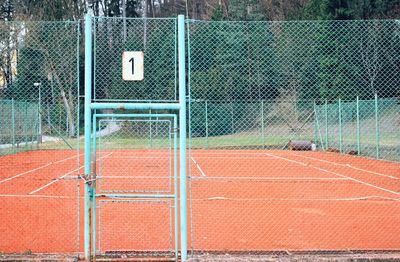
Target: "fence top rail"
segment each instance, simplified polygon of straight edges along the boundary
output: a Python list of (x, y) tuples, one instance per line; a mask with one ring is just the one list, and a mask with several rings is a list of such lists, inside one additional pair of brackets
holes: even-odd
[(92, 16), (97, 20), (102, 20), (100, 19), (109, 20), (138, 20), (136, 21), (145, 20), (157, 21), (162, 20), (173, 20), (171, 21), (177, 20), (177, 18), (171, 17), (161, 17), (151, 18), (145, 17), (147, 18), (133, 17), (116, 17), (98, 16)]
[(13, 24), (54, 24), (78, 24), (82, 21), (85, 21), (81, 19), (79, 19), (77, 20), (36, 20), (22, 20), (4, 21), (0, 21), (0, 24), (12, 25)]
[(400, 19), (380, 19), (360, 20), (362, 19), (354, 20), (297, 20), (275, 21), (264, 21), (260, 20), (256, 21), (231, 20), (224, 20), (222, 21), (208, 20), (186, 19), (186, 22), (191, 23), (220, 23), (225, 24), (242, 23), (257, 24), (255, 23), (274, 24), (329, 24), (333, 23), (340, 24), (352, 24), (356, 23), (360, 24), (364, 24), (387, 23), (395, 23), (400, 25)]

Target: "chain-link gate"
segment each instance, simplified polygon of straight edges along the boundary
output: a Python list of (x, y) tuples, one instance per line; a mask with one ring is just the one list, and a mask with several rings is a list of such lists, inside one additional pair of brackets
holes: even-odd
[[(184, 18), (174, 19), (128, 19), (92, 18), (89, 13), (86, 17), (85, 125), (85, 178), (86, 182), (85, 207), (85, 257), (93, 256), (162, 257), (178, 259), (179, 254), (185, 261), (187, 254), (186, 165), (186, 105), (184, 27)], [(92, 32), (94, 51), (94, 82), (92, 91), (92, 49)], [(179, 56), (179, 93), (178, 88), (178, 54)], [(178, 139), (178, 114), (179, 118), (179, 142)], [(178, 144), (180, 164), (178, 168)], [(134, 74), (139, 71), (140, 78)], [(178, 53), (177, 37), (179, 45)]]
[(94, 244), (97, 255), (114, 255), (122, 253), (128, 256), (157, 256), (178, 257), (178, 211), (177, 204), (178, 196), (177, 119), (175, 115), (129, 114), (94, 114), (94, 128), (95, 134), (93, 142), (94, 149), (93, 170), (95, 170), (96, 192), (93, 201), (97, 215), (93, 225), (95, 229)]

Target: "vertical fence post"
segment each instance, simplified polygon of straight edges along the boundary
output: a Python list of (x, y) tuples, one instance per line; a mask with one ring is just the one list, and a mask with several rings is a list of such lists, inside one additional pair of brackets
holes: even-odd
[(361, 154), (360, 137), (360, 118), (359, 101), (359, 96), (357, 96), (356, 101), (356, 122), (357, 134), (356, 132), (357, 140), (357, 154), (359, 155)]
[(265, 148), (265, 144), (264, 129), (264, 100), (262, 100), (261, 103), (261, 120), (262, 136), (262, 146), (263, 150)]
[(342, 152), (342, 124), (341, 105), (341, 99), (340, 97), (338, 101), (339, 119), (339, 149), (342, 154)]
[(12, 152), (15, 153), (15, 131), (16, 133), (15, 126), (15, 105), (14, 98), (12, 98), (11, 103), (12, 103), (11, 105), (12, 111), (11, 116), (12, 124), (11, 122), (12, 126)]
[(319, 138), (319, 142), (321, 146), (322, 150), (326, 150), (327, 149), (325, 145), (323, 144), (323, 140), (321, 132), (320, 123), (317, 111), (317, 106), (314, 98), (314, 121), (315, 125), (314, 140), (315, 145), (316, 143), (316, 142)]
[(235, 131), (234, 130), (234, 104), (232, 100), (231, 101), (231, 131), (233, 135)]
[[(91, 198), (92, 212), (92, 220), (91, 218), (92, 224), (92, 229), (93, 229), (91, 233), (92, 235), (91, 239), (92, 243), (92, 250), (93, 254), (96, 254), (96, 202), (96, 194), (92, 194)], [(93, 144), (91, 146), (93, 151), (92, 168), (94, 174), (96, 174), (97, 149), (96, 140), (97, 123), (96, 112), (95, 112), (93, 116), (92, 130), (93, 132), (92, 138), (92, 142)], [(99, 146), (101, 145), (101, 136), (99, 136)], [(99, 155), (99, 160), (103, 156)], [(101, 151), (99, 147), (99, 154), (100, 154)], [(99, 125), (99, 131), (100, 129), (100, 123)], [(92, 183), (96, 183), (95, 181)]]
[(177, 191), (178, 187), (178, 157), (177, 153), (178, 149), (178, 142), (177, 140), (178, 136), (177, 131), (178, 133), (178, 121), (176, 117), (173, 118), (174, 123), (173, 128), (174, 150), (173, 148), (174, 154), (174, 186), (175, 190), (174, 197), (175, 204), (174, 213), (175, 217), (174, 221), (175, 231), (175, 257), (176, 261), (178, 261), (179, 241), (178, 237), (179, 235), (179, 225), (178, 221), (179, 213), (177, 206), (176, 208), (178, 201), (178, 195)]
[(39, 99), (38, 106), (38, 122), (39, 120), (38, 127), (38, 133), (39, 131), (38, 138), (38, 145), (37, 143), (38, 147), (40, 142), (41, 144), (42, 140), (42, 128), (41, 109), (41, 100), (42, 102), (41, 95), (41, 83), (39, 83), (38, 88), (39, 92), (38, 99)]
[[(81, 151), (80, 150), (80, 98), (79, 100), (80, 94), (80, 65), (79, 61), (80, 57), (80, 28), (81, 24), (80, 23), (75, 27), (77, 28), (76, 51), (76, 66), (77, 78), (76, 76), (77, 94), (78, 96), (76, 108), (76, 138), (77, 148), (76, 154), (79, 156)], [(80, 240), (81, 238), (80, 228), (81, 226), (81, 191), (80, 180), (77, 180), (76, 185), (77, 185), (77, 189), (76, 193), (77, 197), (77, 242), (76, 241), (77, 250), (81, 250)], [(81, 166), (80, 157), (78, 157), (77, 160), (77, 165), (78, 169), (77, 177), (81, 177), (80, 166)], [(49, 107), (50, 101), (48, 101), (47, 106), (48, 118), (48, 122), (50, 126)], [(51, 74), (51, 79), (53, 78), (53, 74)], [(52, 98), (53, 96), (53, 90), (52, 92)]]
[(24, 114), (23, 127), (25, 148), (29, 147), (28, 146), (28, 136), (27, 131), (28, 133), (27, 129), (28, 115), (28, 103), (26, 100), (24, 103)]
[(205, 119), (206, 135), (206, 147), (208, 150), (209, 145), (208, 140), (208, 102), (209, 101), (205, 100)]
[(313, 110), (314, 114), (313, 125), (314, 123), (313, 142), (315, 144), (317, 144), (317, 118), (316, 103), (314, 98), (313, 103)]
[[(90, 146), (91, 134), (91, 111), (90, 106), (91, 102), (92, 82), (92, 11), (90, 8), (85, 16), (85, 79), (84, 110), (84, 135), (85, 139), (84, 154), (84, 174), (86, 178), (89, 178), (91, 174), (91, 169), (90, 165), (91, 157), (91, 150)], [(84, 255), (86, 260), (90, 260), (90, 251), (91, 241), (90, 237), (91, 223), (91, 199), (92, 189), (90, 185), (86, 181), (85, 185), (84, 206)]]
[(327, 150), (329, 146), (328, 142), (329, 144), (329, 140), (328, 138), (329, 134), (328, 123), (328, 102), (326, 98), (325, 101), (325, 142), (326, 150)]
[(180, 111), (179, 115), (180, 119), (179, 123), (180, 137), (180, 226), (181, 248), (181, 260), (186, 262), (187, 258), (187, 234), (188, 236), (187, 227), (187, 194), (186, 185), (187, 181), (186, 170), (186, 83), (185, 52), (185, 20), (184, 15), (178, 15), (178, 50), (179, 72), (179, 95)]
[(66, 117), (66, 130), (65, 134), (68, 138), (69, 136), (69, 117), (67, 112)]
[(376, 92), (375, 97), (375, 125), (376, 143), (376, 158), (378, 159), (380, 158), (380, 154), (379, 137), (379, 113), (378, 100), (378, 96)]
[[(149, 122), (150, 130), (149, 134), (150, 138), (150, 146), (151, 150), (153, 148), (153, 144), (152, 137), (153, 137), (152, 132), (152, 118), (150, 115), (149, 120), (150, 120)], [(152, 110), (150, 108), (149, 113), (150, 114), (152, 114)]]

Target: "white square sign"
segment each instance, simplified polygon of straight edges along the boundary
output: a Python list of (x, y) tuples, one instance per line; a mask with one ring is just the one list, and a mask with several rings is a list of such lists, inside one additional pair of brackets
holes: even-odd
[(125, 51), (122, 55), (122, 76), (123, 80), (128, 81), (142, 81), (144, 78), (144, 53), (141, 51)]

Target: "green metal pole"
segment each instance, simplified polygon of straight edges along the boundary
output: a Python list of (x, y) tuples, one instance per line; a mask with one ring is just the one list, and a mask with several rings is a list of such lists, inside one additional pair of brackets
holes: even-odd
[(338, 108), (339, 112), (339, 149), (342, 154), (342, 151), (342, 124), (341, 105), (341, 98), (339, 98), (338, 102), (339, 110)]
[(328, 102), (326, 98), (325, 101), (325, 144), (326, 150), (327, 150), (329, 146), (329, 142), (328, 135), (329, 137), (328, 121)]
[(69, 134), (69, 117), (67, 112), (66, 117), (66, 130), (65, 134), (68, 138)]
[[(80, 154), (80, 101), (79, 96), (80, 98), (80, 66), (79, 62), (80, 54), (80, 21), (76, 25), (77, 30), (76, 49), (76, 71), (77, 75), (76, 82), (78, 99), (77, 100), (76, 120), (77, 118), (76, 126), (76, 130), (77, 156), (81, 155)], [(77, 235), (76, 240), (77, 250), (80, 250), (80, 234), (81, 206), (81, 202), (80, 195), (81, 197), (80, 179), (77, 179), (77, 193), (76, 191), (77, 197)], [(77, 166), (78, 170), (77, 174), (77, 178), (81, 177), (80, 166), (80, 157), (77, 157)], [(51, 75), (51, 79), (54, 77)], [(48, 106), (49, 109), (49, 103)], [(50, 117), (49, 120), (50, 123)]]
[(262, 122), (261, 120), (262, 137), (262, 146), (263, 150), (265, 148), (265, 144), (264, 129), (264, 100), (262, 100), (261, 103), (261, 116), (262, 120), (261, 118)]
[(12, 113), (11, 118), (12, 116), (12, 150), (14, 154), (15, 152), (15, 110), (14, 99), (13, 97), (11, 101), (12, 105)]
[(180, 109), (179, 113), (180, 147), (180, 221), (181, 253), (181, 260), (186, 262), (187, 258), (188, 237), (187, 212), (187, 178), (186, 161), (187, 163), (186, 154), (186, 92), (186, 70), (185, 37), (185, 20), (184, 15), (178, 15), (178, 49), (179, 71), (179, 97)]
[(39, 128), (38, 133), (39, 131), (38, 138), (38, 147), (40, 142), (41, 144), (42, 140), (42, 129), (41, 112), (41, 83), (39, 83), (38, 87), (39, 91), (39, 95), (38, 112), (38, 119), (39, 123), (38, 123), (39, 125), (38, 130)]
[(361, 154), (360, 137), (360, 119), (359, 102), (359, 96), (357, 96), (356, 101), (356, 115), (357, 119), (356, 120), (357, 136), (357, 152), (359, 156)]
[(206, 133), (206, 147), (208, 150), (209, 145), (208, 140), (208, 102), (206, 99), (205, 104), (205, 117)]
[(178, 241), (179, 231), (178, 233), (179, 229), (178, 219), (179, 215), (178, 208), (178, 151), (177, 153), (178, 147), (178, 124), (177, 119), (174, 115), (174, 126), (173, 124), (174, 132), (173, 130), (174, 147), (173, 151), (174, 157), (174, 192), (175, 210), (174, 208), (175, 214), (174, 224), (175, 226), (175, 258), (177, 262), (178, 260), (179, 240)]
[[(150, 117), (149, 118), (150, 122), (149, 120), (150, 130), (149, 129), (150, 133), (149, 131), (150, 140), (150, 148), (153, 148), (152, 133), (152, 118)], [(152, 110), (150, 108), (149, 110), (149, 114), (151, 115), (152, 114)]]
[(313, 142), (314, 143), (316, 144), (317, 140), (317, 135), (318, 137), (317, 132), (318, 132), (317, 129), (317, 122), (316, 118), (317, 116), (316, 107), (316, 103), (314, 98), (313, 105), (314, 117), (314, 121), (313, 121), (314, 123)]
[(232, 99), (231, 101), (231, 129), (233, 131), (231, 131), (233, 135), (235, 133), (234, 128), (234, 107)]
[(314, 112), (315, 130), (315, 134), (314, 132), (315, 139), (314, 144), (319, 138), (320, 145), (321, 143), (321, 148), (324, 150), (328, 149), (324, 147), (323, 140), (321, 132), (319, 118), (317, 112), (315, 100), (314, 101)]
[[(85, 16), (85, 78), (84, 121), (85, 144), (84, 149), (84, 175), (86, 179), (90, 179), (91, 171), (91, 149), (90, 145), (91, 141), (91, 112), (92, 82), (92, 18), (93, 12), (90, 8)], [(85, 183), (84, 208), (84, 255), (86, 260), (89, 261), (90, 259), (90, 250), (91, 240), (90, 236), (91, 232), (91, 202), (92, 188), (89, 182), (87, 180)]]
[[(96, 113), (94, 113), (93, 120), (93, 131), (92, 140), (93, 146), (92, 144), (93, 156), (93, 162), (92, 166), (93, 180), (92, 185), (94, 191), (96, 187), (96, 179), (97, 175), (96, 170), (97, 152), (96, 138), (97, 124)], [(96, 221), (97, 217), (96, 212), (96, 196), (95, 191), (92, 195), (91, 199), (92, 211), (92, 251), (94, 256), (96, 253), (96, 247), (97, 243), (96, 236)], [(99, 152), (101, 152), (100, 145), (101, 145), (100, 140), (99, 142)], [(101, 139), (100, 135), (99, 140)]]
[(375, 94), (375, 122), (376, 140), (376, 158), (379, 159), (380, 157), (380, 149), (379, 140), (380, 136), (379, 131), (379, 113), (378, 100), (378, 96), (379, 95)]
[(27, 129), (28, 113), (28, 104), (25, 100), (24, 105), (25, 105), (24, 107), (25, 111), (23, 123), (24, 136), (25, 148), (28, 147), (28, 138)]

